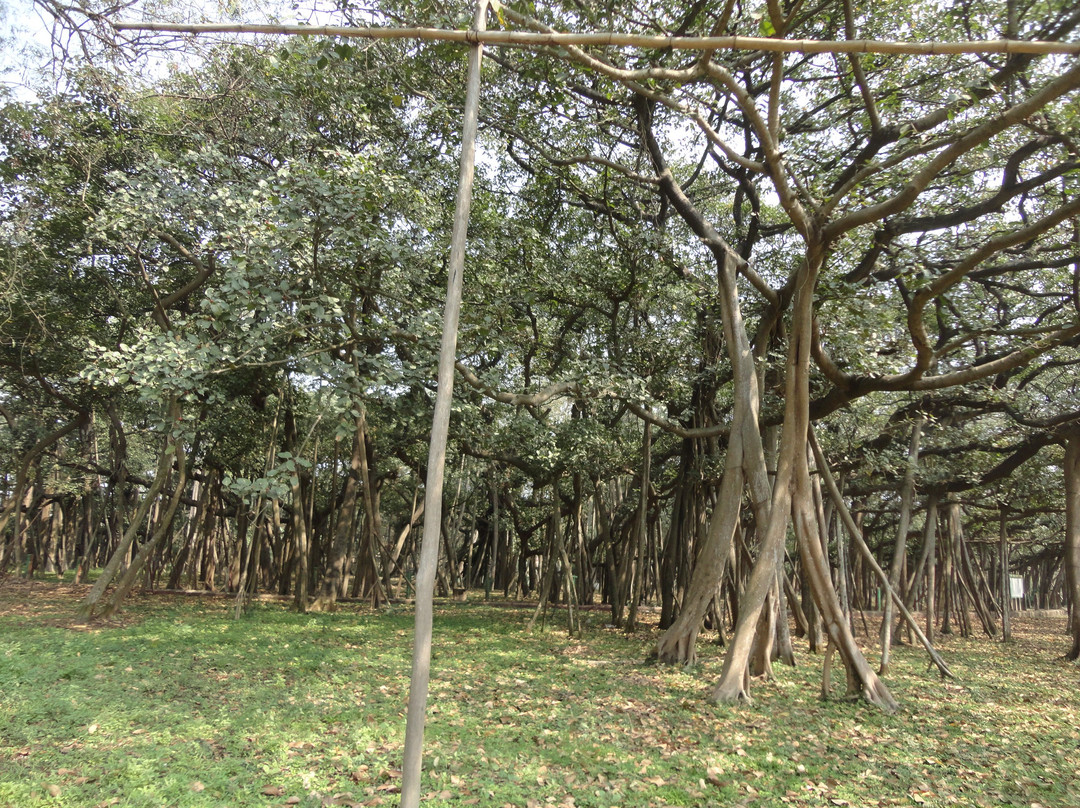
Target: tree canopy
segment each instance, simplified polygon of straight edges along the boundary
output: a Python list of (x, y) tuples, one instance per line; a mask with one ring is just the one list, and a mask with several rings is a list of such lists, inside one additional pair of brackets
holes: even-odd
[[(1080, 406), (1075, 371), (1080, 359), (1080, 64), (1073, 55), (1012, 52), (914, 54), (641, 48), (566, 43), (489, 47), (483, 69), (477, 178), (468, 242), (438, 575), (445, 594), (483, 587), (570, 605), (604, 601), (618, 624), (633, 627), (642, 604), (661, 607), (660, 660), (690, 663), (703, 626), (729, 642), (716, 700), (749, 698), (750, 679), (793, 657), (788, 614), (814, 650), (840, 654), (848, 693), (892, 710), (885, 659), (876, 674), (851, 636), (851, 611), (884, 607), (885, 624), (917, 607), (930, 613), (926, 631), (971, 630), (969, 613), (993, 636), (1007, 617), (1009, 575), (1025, 580), (1032, 606), (1072, 606), (1072, 659), (1080, 653)], [(0, 439), (3, 469), (0, 570), (28, 573), (104, 567), (84, 614), (115, 610), (138, 576), (153, 586), (229, 589), (242, 603), (255, 590), (293, 595), (299, 608), (330, 608), (342, 596), (382, 601), (408, 594), (413, 584), (460, 135), (465, 50), (452, 42), (300, 36), (219, 39), (184, 57), (180, 40), (114, 30), (109, 23), (150, 13), (185, 15), (181, 6), (95, 7), (40, 0), (69, 46), (63, 73), (33, 101), (7, 99), (0, 110)], [(492, 30), (833, 41), (1078, 41), (1080, 14), (1072, 3), (793, 3), (515, 3), (495, 8)], [(472, 11), (462, 4), (384, 2), (319, 9), (314, 19), (346, 26), (465, 28)]]

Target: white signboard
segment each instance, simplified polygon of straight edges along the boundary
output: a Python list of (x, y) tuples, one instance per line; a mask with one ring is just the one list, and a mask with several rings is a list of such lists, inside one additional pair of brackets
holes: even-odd
[(1010, 596), (1014, 599), (1022, 599), (1024, 596), (1024, 579), (1020, 576), (1010, 576), (1009, 582), (1010, 584)]

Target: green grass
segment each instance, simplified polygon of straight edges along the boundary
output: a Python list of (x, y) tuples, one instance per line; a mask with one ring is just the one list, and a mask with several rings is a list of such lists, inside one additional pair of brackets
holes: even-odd
[[(778, 680), (755, 686), (751, 706), (713, 707), (702, 700), (719, 673), (721, 649), (704, 643), (699, 666), (688, 671), (643, 663), (656, 631), (643, 630), (631, 638), (605, 627), (606, 613), (593, 613), (584, 639), (571, 639), (555, 626), (526, 636), (527, 610), (450, 603), (438, 607), (424, 786), (425, 806), (683, 806), (1080, 805), (1080, 699), (1077, 667), (1054, 659), (1066, 646), (1062, 623), (1020, 618), (1013, 645), (950, 637), (941, 648), (960, 679), (945, 684), (927, 671), (923, 655), (901, 646), (888, 682), (904, 709), (892, 717), (862, 705), (818, 699), (820, 659), (800, 652), (798, 669), (777, 668)], [(0, 806), (160, 806), (395, 805), (398, 786), (413, 617), (404, 607), (383, 614), (351, 607), (330, 615), (299, 615), (278, 604), (259, 604), (240, 622), (229, 619), (230, 600), (139, 596), (113, 624), (79, 628), (69, 620), (76, 602), (71, 587), (8, 582), (0, 594)]]

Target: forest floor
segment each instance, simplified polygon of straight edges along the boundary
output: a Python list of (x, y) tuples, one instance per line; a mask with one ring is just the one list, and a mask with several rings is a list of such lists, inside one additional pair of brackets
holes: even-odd
[[(606, 612), (589, 612), (583, 638), (568, 638), (561, 612), (527, 635), (528, 609), (492, 609), (481, 601), (438, 605), (423, 799), (424, 806), (623, 806), (1016, 806), (1052, 808), (1080, 807), (1080, 668), (1059, 659), (1066, 647), (1064, 616), (1020, 614), (1014, 622), (1014, 641), (1005, 645), (980, 637), (945, 636), (938, 646), (958, 679), (944, 682), (928, 669), (923, 652), (898, 646), (887, 682), (902, 707), (894, 716), (841, 698), (842, 675), (833, 701), (819, 698), (821, 661), (797, 641), (798, 668), (777, 666), (775, 681), (755, 683), (751, 705), (711, 707), (704, 699), (721, 670), (722, 650), (705, 637), (692, 670), (659, 666), (644, 661), (658, 634), (649, 624), (629, 636), (608, 626)], [(7, 579), (0, 584), (0, 807), (51, 806), (396, 806), (411, 652), (412, 613), (406, 605), (378, 611), (350, 604), (333, 614), (300, 615), (281, 603), (257, 602), (240, 621), (232, 619), (232, 599), (136, 594), (115, 621), (80, 627), (72, 618), (84, 587)]]

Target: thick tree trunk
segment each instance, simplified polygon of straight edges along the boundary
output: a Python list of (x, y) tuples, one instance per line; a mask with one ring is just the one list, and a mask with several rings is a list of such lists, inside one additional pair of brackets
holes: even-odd
[[(784, 417), (769, 516), (756, 522), (762, 535), (758, 557), (739, 603), (739, 617), (725, 657), (721, 678), (711, 694), (711, 701), (730, 702), (749, 699), (749, 659), (755, 629), (766, 597), (772, 585), (782, 553), (795, 493), (806, 497), (806, 501), (797, 504), (800, 514), (810, 517), (818, 555), (820, 550), (808, 473), (804, 490), (796, 476), (799, 466), (806, 468), (806, 446), (809, 423), (809, 368), (811, 337), (813, 293), (822, 259), (820, 251), (809, 252), (805, 263), (798, 273), (786, 367)], [(825, 595), (818, 586), (814, 597)], [(764, 455), (762, 450), (760, 466), (764, 467)]]
[[(734, 377), (734, 403), (725, 470), (704, 545), (699, 551), (682, 611), (658, 642), (657, 656), (661, 661), (692, 663), (695, 658), (694, 648), (702, 620), (721, 580), (739, 517), (744, 482), (748, 481), (758, 529), (769, 522), (766, 512), (771, 495), (758, 422), (760, 395), (753, 355), (742, 317), (736, 282), (736, 265), (742, 260), (695, 207), (674, 178), (652, 133), (652, 114), (649, 101), (639, 96), (636, 100), (639, 124), (663, 193), (687, 224), (712, 253), (716, 262), (723, 330)], [(753, 629), (752, 624), (743, 651), (748, 655)], [(769, 584), (760, 595), (763, 601)], [(775, 547), (770, 559), (775, 562)]]
[(805, 264), (796, 276), (785, 380), (785, 413), (769, 518), (758, 523), (766, 525), (759, 555), (740, 605), (740, 618), (729, 647), (720, 681), (712, 693), (714, 701), (733, 701), (748, 698), (747, 664), (752, 634), (781, 556), (789, 513), (794, 513), (801, 556), (808, 560), (803, 574), (808, 574), (816, 603), (822, 615), (830, 642), (841, 654), (848, 677), (848, 690), (889, 711), (897, 708), (891, 694), (870, 668), (857, 645), (840, 608), (818, 532), (806, 451), (809, 426), (809, 366), (812, 338), (814, 288), (823, 259), (821, 247), (808, 248)]
[(788, 438), (782, 442), (780, 462), (771, 508), (772, 518), (768, 520), (759, 548), (759, 553), (739, 602), (739, 613), (733, 634), (728, 643), (721, 679), (711, 694), (711, 701), (728, 702), (749, 699), (749, 660), (757, 625), (767, 596), (773, 584), (781, 555), (788, 522), (787, 516), (791, 503), (790, 491), (792, 454), (795, 447), (788, 446), (792, 439)]
[[(657, 656), (661, 662), (692, 664), (696, 658), (695, 645), (703, 618), (722, 578), (739, 520), (744, 487), (749, 482), (756, 523), (759, 527), (769, 522), (767, 503), (770, 492), (758, 419), (760, 393), (751, 350), (739, 304), (733, 257), (727, 256), (717, 268), (725, 336), (734, 373), (735, 400), (724, 473), (704, 544), (698, 555), (681, 613), (658, 641)], [(774, 574), (777, 561), (776, 547), (771, 547), (770, 563)], [(752, 628), (743, 651), (748, 654), (752, 640)], [(766, 590), (761, 593), (762, 602), (771, 582), (761, 581)]]
[(783, 564), (780, 564), (777, 573), (776, 593), (778, 602), (776, 626), (776, 639), (774, 657), (780, 659), (783, 663), (792, 667), (797, 666), (789, 627), (787, 597), (784, 584), (785, 580)]
[(814, 601), (809, 579), (805, 569), (805, 562), (800, 553), (799, 560), (800, 603), (805, 619), (805, 638), (807, 642), (809, 652), (813, 654), (821, 654), (825, 649), (827, 642), (823, 643), (821, 619)]
[(1072, 638), (1072, 646), (1065, 658), (1072, 661), (1080, 660), (1080, 432), (1072, 432), (1067, 438), (1064, 464), (1065, 484), (1065, 501), (1066, 527), (1064, 564), (1066, 576), (1066, 592), (1070, 613), (1069, 631)]
[(778, 623), (778, 599), (776, 582), (775, 578), (761, 613), (755, 633), (749, 663), (749, 676), (767, 680), (773, 678), (772, 662)]

